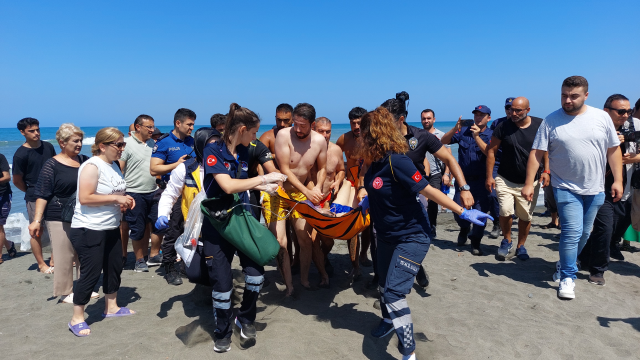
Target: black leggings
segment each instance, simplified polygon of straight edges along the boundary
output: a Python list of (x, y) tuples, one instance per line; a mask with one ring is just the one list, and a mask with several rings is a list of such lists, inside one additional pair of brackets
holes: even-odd
[(182, 197), (180, 196), (172, 208), (171, 215), (169, 222), (169, 226), (164, 237), (161, 245), (162, 255), (162, 264), (164, 265), (174, 263), (177, 259), (177, 254), (175, 248), (175, 243), (177, 239), (184, 231), (184, 218), (181, 205), (182, 203)]
[(73, 301), (75, 305), (86, 305), (89, 301), (93, 290), (98, 281), (102, 272), (103, 276), (103, 293), (110, 294), (117, 292), (121, 283), (121, 273), (123, 268), (122, 255), (122, 244), (119, 228), (108, 230), (93, 230), (85, 228), (71, 228), (70, 235), (70, 240), (78, 256), (81, 265), (80, 270), (80, 277), (77, 281), (74, 287), (74, 292)]

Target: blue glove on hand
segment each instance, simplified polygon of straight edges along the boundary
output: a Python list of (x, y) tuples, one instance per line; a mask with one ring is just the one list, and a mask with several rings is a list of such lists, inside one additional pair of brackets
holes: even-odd
[(491, 216), (478, 210), (474, 209), (469, 209), (471, 210), (464, 209), (462, 213), (461, 213), (459, 217), (472, 223), (477, 225), (484, 226), (486, 225), (486, 220), (488, 219), (495, 220)]
[(168, 223), (169, 219), (165, 216), (159, 216), (155, 224), (155, 228), (159, 230), (163, 230), (168, 228)]
[(361, 211), (364, 217), (366, 214), (369, 210), (369, 203), (368, 196), (365, 196), (363, 200), (357, 205), (360, 207), (361, 207)]

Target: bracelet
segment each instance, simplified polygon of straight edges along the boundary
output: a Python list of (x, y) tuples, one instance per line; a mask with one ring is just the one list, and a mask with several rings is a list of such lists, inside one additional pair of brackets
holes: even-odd
[(443, 175), (451, 177), (452, 174), (450, 173), (446, 173)]
[(550, 171), (549, 170), (545, 170), (542, 172), (550, 175)]

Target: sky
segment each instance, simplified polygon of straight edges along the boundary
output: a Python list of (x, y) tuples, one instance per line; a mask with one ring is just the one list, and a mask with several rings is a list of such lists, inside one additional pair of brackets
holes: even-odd
[(421, 109), (432, 108), (438, 121), (456, 121), (458, 116), (469, 117), (476, 104), (490, 106), (494, 119), (503, 115), (504, 98), (511, 96), (526, 96), (531, 102), (531, 115), (543, 117), (560, 107), (560, 84), (570, 75), (584, 75), (591, 84), (587, 104), (601, 108), (609, 94), (622, 93), (634, 103), (640, 96), (640, 22), (640, 1), (616, 1), (613, 6), (601, 1), (454, 1), (312, 1), (67, 1), (63, 2), (0, 0), (0, 127), (14, 127), (19, 119), (29, 116), (40, 119), (41, 126), (57, 126), (66, 121), (81, 126), (129, 125), (142, 112), (155, 117), (157, 125), (171, 125), (174, 112), (183, 106), (197, 112), (196, 124), (207, 123), (214, 112), (226, 113), (232, 101), (257, 112), (265, 125), (274, 123), (275, 107), (281, 103), (311, 102), (319, 116), (325, 116), (338, 123), (348, 122), (347, 113), (357, 105), (371, 110), (403, 89), (410, 94), (408, 121), (419, 121)]

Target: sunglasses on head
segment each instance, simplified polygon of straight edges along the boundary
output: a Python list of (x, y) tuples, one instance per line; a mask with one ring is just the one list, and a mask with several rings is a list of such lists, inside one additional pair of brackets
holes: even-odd
[(124, 149), (126, 145), (126, 143), (124, 142), (106, 142), (105, 145), (114, 145), (120, 150)]
[(633, 109), (616, 109), (608, 107), (608, 109), (615, 111), (618, 115), (623, 116), (626, 112), (626, 114), (630, 115), (633, 113)]

